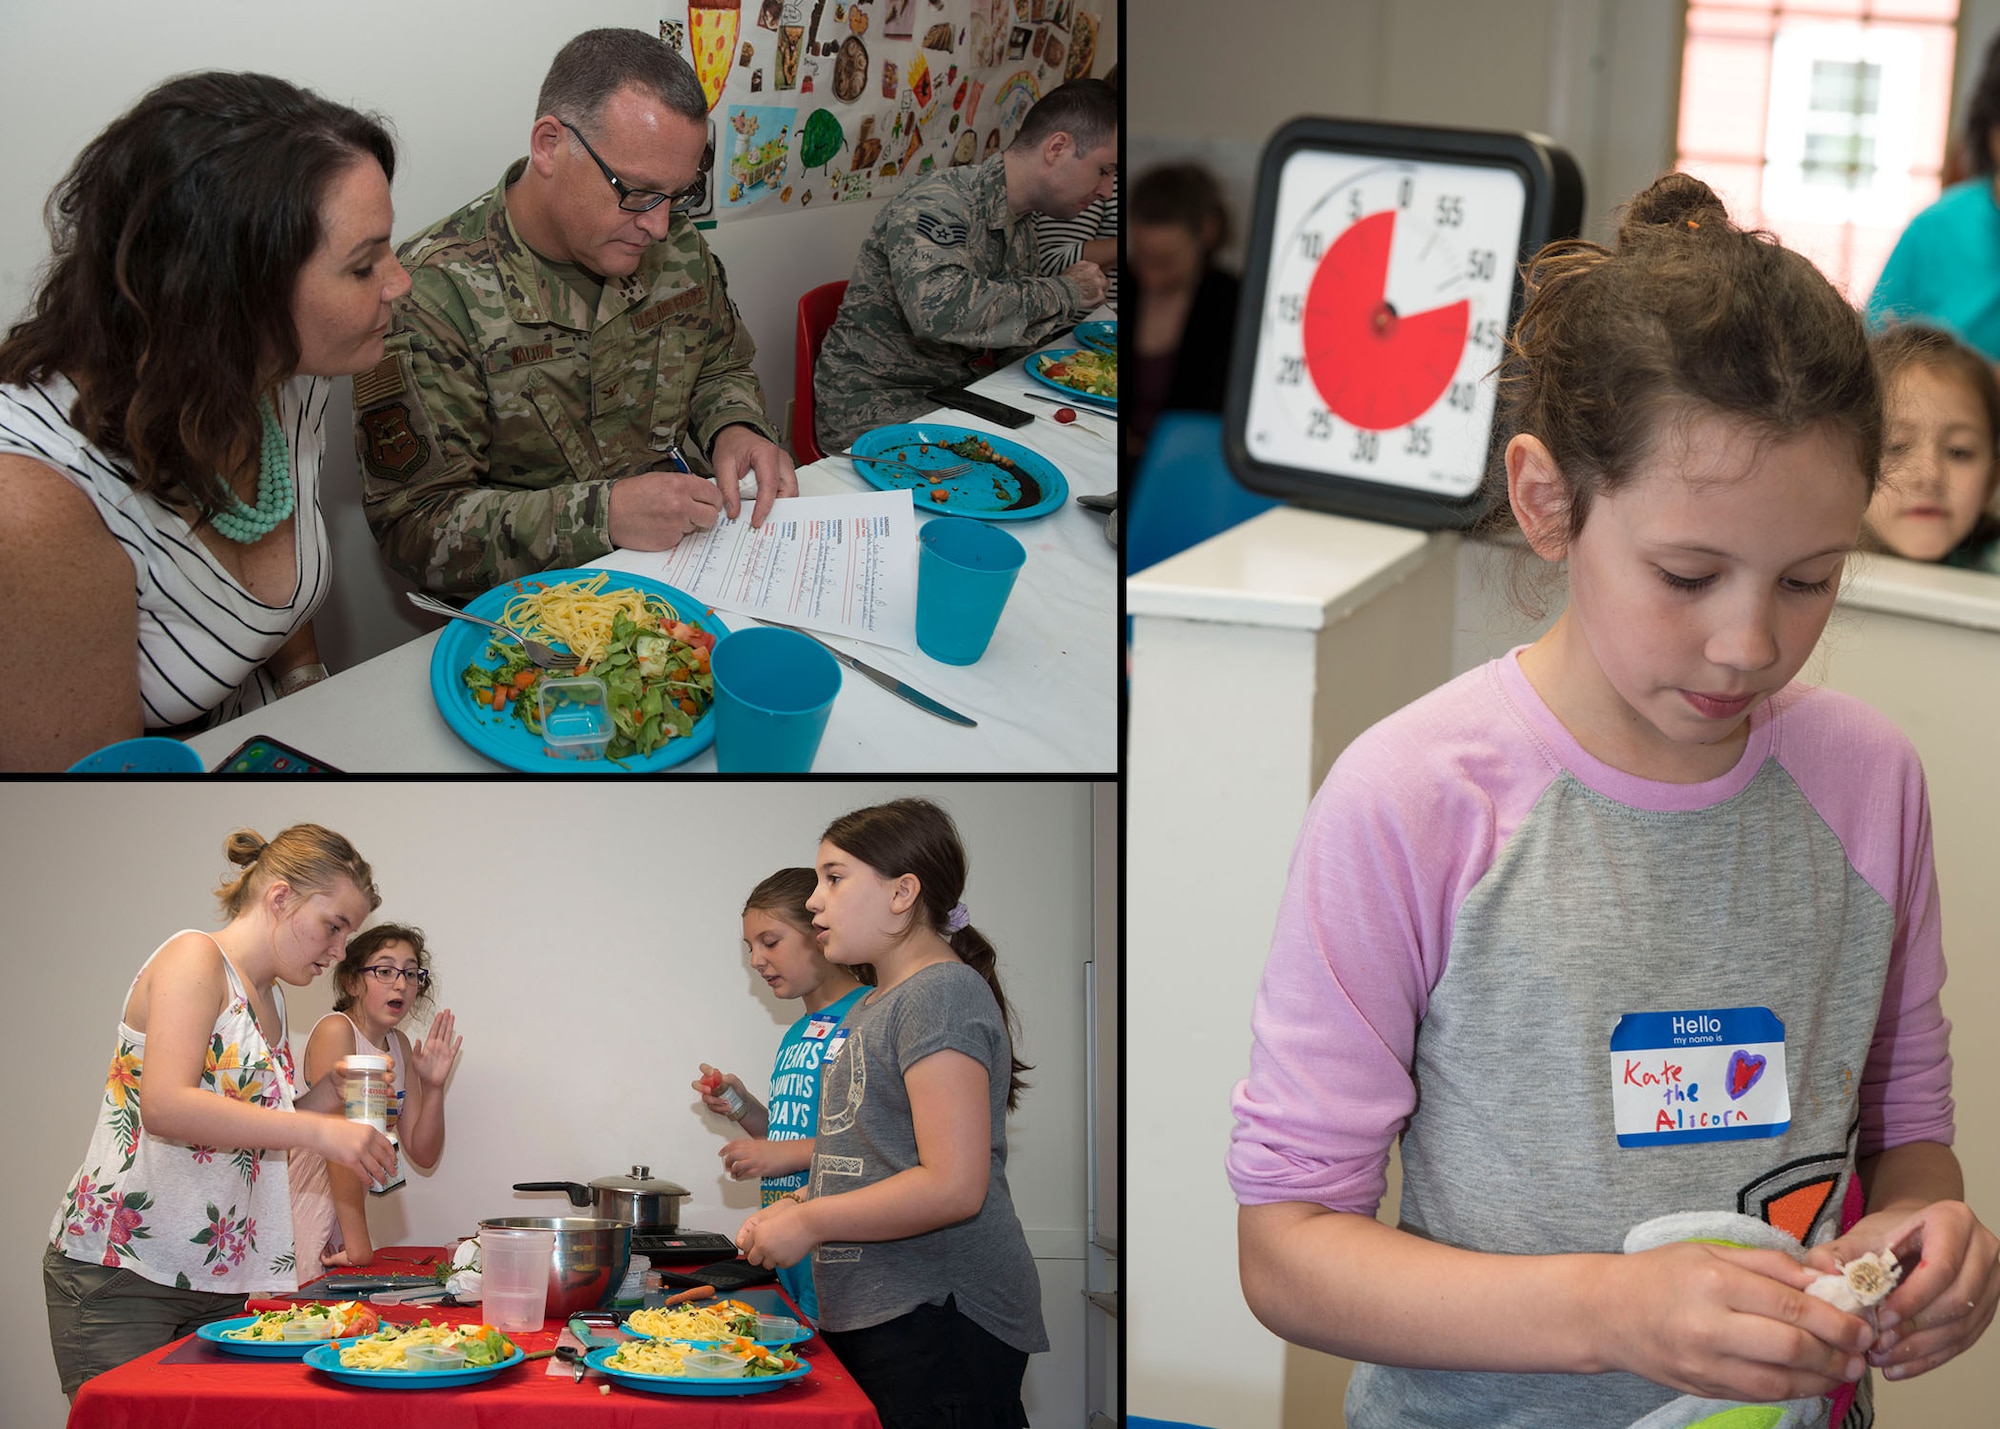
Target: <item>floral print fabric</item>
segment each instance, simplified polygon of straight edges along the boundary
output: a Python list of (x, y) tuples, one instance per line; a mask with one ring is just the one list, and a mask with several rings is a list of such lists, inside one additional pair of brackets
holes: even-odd
[[(222, 1293), (246, 1293), (296, 1289), (286, 1153), (185, 1144), (151, 1136), (143, 1125), (144, 1036), (121, 1022), (90, 1147), (51, 1227), (50, 1238), (69, 1258), (129, 1269), (155, 1283)], [(202, 1091), (270, 1109), (292, 1110), (296, 1075), (286, 1040), (271, 1048), (262, 1034), (236, 971), (225, 959), (230, 997), (212, 1032), (200, 1085)]]

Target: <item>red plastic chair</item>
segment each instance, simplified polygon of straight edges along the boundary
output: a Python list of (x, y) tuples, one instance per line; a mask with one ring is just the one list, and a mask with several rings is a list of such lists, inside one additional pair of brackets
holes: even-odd
[(801, 296), (798, 307), (792, 445), (795, 457), (800, 464), (818, 461), (823, 455), (817, 445), (814, 427), (813, 370), (826, 334), (834, 320), (848, 285), (846, 279), (819, 285)]

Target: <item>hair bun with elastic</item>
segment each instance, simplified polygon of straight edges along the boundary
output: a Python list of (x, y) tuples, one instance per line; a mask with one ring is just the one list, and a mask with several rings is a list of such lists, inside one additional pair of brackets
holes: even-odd
[(1678, 229), (1685, 232), (1728, 231), (1732, 228), (1726, 207), (1708, 184), (1686, 173), (1675, 172), (1661, 176), (1651, 186), (1633, 198), (1627, 206), (1618, 237), (1620, 247), (1650, 236), (1649, 230)]

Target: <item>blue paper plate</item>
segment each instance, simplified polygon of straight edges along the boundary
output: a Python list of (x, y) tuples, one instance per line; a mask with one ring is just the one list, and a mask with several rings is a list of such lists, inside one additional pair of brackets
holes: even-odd
[(1114, 353), (1117, 347), (1117, 323), (1111, 319), (1081, 323), (1075, 328), (1072, 335), (1081, 344), (1101, 352)]
[(360, 1342), (355, 1339), (319, 1345), (304, 1357), (304, 1363), (344, 1382), (372, 1387), (408, 1390), (457, 1386), (484, 1381), (523, 1361), (526, 1355), (517, 1346), (511, 1356), (491, 1365), (448, 1371), (429, 1371), (394, 1369), (351, 1369), (340, 1364), (339, 1351)]
[(1115, 398), (1098, 396), (1063, 384), (1044, 375), (1043, 368), (1062, 362), (1077, 354), (1078, 348), (1065, 348), (1030, 355), (1023, 366), (1029, 376), (1054, 391), (1064, 394), (1067, 398), (1103, 409), (1116, 412), (1118, 403)]
[[(693, 1340), (667, 1336), (654, 1336), (632, 1325), (628, 1321), (620, 1326), (625, 1332), (641, 1340), (656, 1339), (689, 1345), (699, 1348), (711, 1348), (733, 1342), (736, 1337), (719, 1340)], [(799, 1333), (788, 1337), (773, 1339), (754, 1338), (752, 1342), (763, 1348), (779, 1349), (813, 1339), (815, 1332), (803, 1324)]]
[(242, 1328), (256, 1322), (262, 1316), (253, 1314), (198, 1326), (195, 1333), (197, 1338), (228, 1352), (255, 1358), (302, 1359), (313, 1349), (333, 1342), (328, 1340), (284, 1341), (250, 1341), (226, 1338), (223, 1332)]
[(617, 1347), (605, 1347), (590, 1352), (586, 1357), (586, 1363), (625, 1387), (656, 1393), (701, 1396), (739, 1396), (766, 1392), (800, 1380), (811, 1372), (811, 1363), (801, 1360), (797, 1369), (783, 1374), (735, 1379), (710, 1379), (640, 1374), (608, 1365), (604, 1362), (617, 1352)]
[[(711, 745), (715, 734), (713, 704), (695, 722), (690, 737), (672, 739), (648, 756), (607, 759), (567, 759), (550, 755), (541, 737), (531, 733), (515, 712), (512, 700), (506, 710), (496, 712), (474, 698), (463, 681), (463, 671), (476, 660), (491, 669), (503, 662), (487, 653), (488, 642), (505, 638), (467, 622), (448, 620), (432, 652), (431, 685), (434, 700), (450, 728), (475, 750), (511, 768), (530, 773), (586, 774), (651, 773), (681, 764)], [(652, 578), (612, 571), (606, 590), (635, 589), (667, 599), (686, 623), (722, 636), (728, 632), (722, 620), (689, 594)], [(559, 568), (488, 590), (466, 605), (468, 613), (499, 621), (507, 604), (525, 582), (557, 583), (590, 578), (599, 571)]]
[[(917, 511), (964, 516), (985, 520), (1033, 519), (1062, 508), (1070, 490), (1065, 477), (1044, 455), (991, 433), (938, 423), (884, 425), (854, 440), (853, 450), (864, 455), (885, 455), (924, 471), (963, 463), (967, 460), (939, 444), (975, 437), (1018, 466), (1018, 472), (988, 463), (975, 463), (970, 471), (934, 484), (918, 474), (884, 463), (854, 461), (854, 467), (864, 480), (882, 490), (911, 489)], [(931, 491), (947, 492), (946, 502), (933, 501)]]

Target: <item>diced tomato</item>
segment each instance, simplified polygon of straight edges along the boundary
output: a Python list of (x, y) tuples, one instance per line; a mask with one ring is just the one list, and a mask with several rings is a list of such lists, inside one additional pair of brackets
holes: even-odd
[(684, 643), (689, 642), (696, 632), (695, 628), (683, 622), (676, 622), (670, 628), (667, 633), (674, 639)]

